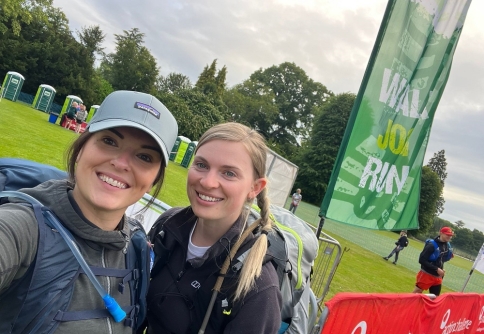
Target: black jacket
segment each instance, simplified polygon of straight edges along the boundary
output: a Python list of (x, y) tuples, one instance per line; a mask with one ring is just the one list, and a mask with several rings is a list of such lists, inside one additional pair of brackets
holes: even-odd
[(421, 265), (421, 269), (426, 272), (434, 276), (439, 276), (437, 272), (437, 268), (443, 269), (444, 265), (443, 256), (449, 251), (447, 242), (442, 242), (438, 236), (434, 240), (436, 241), (439, 248), (440, 253), (436, 261), (431, 262), (429, 259), (435, 250), (433, 243), (429, 242), (425, 244), (424, 248), (419, 257), (419, 262)]
[(408, 244), (408, 240), (407, 236), (403, 235), (405, 236), (401, 236), (396, 243), (400, 248), (403, 248), (407, 246)]
[[(186, 260), (189, 236), (196, 220), (197, 219), (190, 207), (180, 210), (172, 209), (164, 213), (159, 219), (168, 219), (161, 227), (157, 226), (153, 234), (153, 239), (156, 255), (148, 297), (148, 334), (177, 333), (198, 333), (210, 300), (215, 282), (228, 252), (237, 239), (243, 224), (239, 219), (221, 240), (207, 251), (208, 258), (203, 261), (198, 260), (189, 262)], [(218, 295), (205, 333), (277, 333), (281, 323), (280, 311), (282, 303), (277, 274), (272, 264), (268, 262), (263, 267), (262, 274), (256, 281), (256, 287), (240, 301), (233, 302), (232, 298), (236, 288), (239, 271), (232, 268), (227, 272), (221, 291)], [(250, 235), (237, 254), (240, 254), (252, 245), (254, 238)]]

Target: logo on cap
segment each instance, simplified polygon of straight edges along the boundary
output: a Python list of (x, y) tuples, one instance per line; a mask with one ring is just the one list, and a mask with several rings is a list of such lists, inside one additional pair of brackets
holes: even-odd
[(154, 116), (159, 119), (160, 117), (160, 112), (151, 106), (148, 105), (140, 102), (136, 102), (134, 107), (148, 112)]

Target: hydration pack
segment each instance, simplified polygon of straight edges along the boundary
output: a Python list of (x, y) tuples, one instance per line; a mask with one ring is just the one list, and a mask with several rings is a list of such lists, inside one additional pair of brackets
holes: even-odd
[[(70, 305), (75, 280), (83, 271), (61, 235), (54, 232), (50, 222), (41, 213), (46, 209), (39, 203), (18, 203), (32, 207), (39, 226), (39, 237), (36, 257), (23, 277), (11, 284), (9, 288), (0, 294), (0, 312), (2, 320), (0, 324), (0, 333), (44, 332), (49, 333), (56, 329), (60, 321), (70, 321), (108, 317), (109, 313), (106, 309), (102, 310), (66, 311)], [(126, 269), (89, 267), (95, 275), (122, 277), (123, 281), (118, 287), (118, 291), (129, 289), (131, 296), (130, 305), (122, 308), (128, 314), (124, 321), (125, 326), (136, 328), (142, 323), (146, 315), (146, 297), (149, 281), (149, 250), (146, 233), (141, 225), (133, 219), (125, 217), (130, 229), (130, 240), (125, 257)], [(10, 191), (9, 197), (15, 197), (16, 190), (23, 188), (31, 188), (51, 179), (67, 179), (67, 173), (53, 167), (30, 161), (20, 159), (0, 158), (0, 204), (6, 203), (8, 199), (2, 198), (1, 191)], [(57, 222), (63, 223), (57, 218)]]
[[(274, 265), (279, 279), (279, 285), (282, 297), (282, 303), (281, 318), (283, 322), (278, 333), (295, 334), (308, 333), (313, 324), (309, 324), (310, 278), (313, 263), (317, 255), (319, 245), (315, 234), (307, 224), (286, 209), (270, 205), (271, 217), (274, 223), (274, 232), (267, 235), (269, 241), (268, 254), (265, 261), (270, 262)], [(152, 241), (155, 245), (156, 261), (152, 271), (152, 278), (156, 277), (159, 267), (168, 261), (174, 246), (174, 242), (166, 242), (157, 250), (156, 237), (162, 229), (163, 224), (181, 212), (182, 208), (176, 208), (171, 211), (171, 214), (157, 220), (149, 234)], [(235, 257), (232, 267), (240, 272), (252, 244), (241, 248)], [(255, 222), (260, 216), (257, 208), (252, 208), (248, 218), (248, 224)], [(234, 285), (231, 292), (236, 292)], [(199, 312), (205, 314), (205, 310)]]
[[(440, 255), (440, 251), (439, 247), (437, 243), (434, 239), (428, 239), (425, 241), (425, 245), (429, 244), (430, 243), (432, 244), (434, 248), (434, 252), (432, 254), (429, 259), (430, 262), (434, 262), (438, 259)], [(442, 257), (442, 261), (445, 262), (449, 261), (453, 256), (453, 251), (450, 242), (447, 242), (448, 250)]]
[[(269, 244), (268, 252), (272, 255), (270, 260), (274, 263), (279, 279), (279, 283), (283, 301), (282, 305), (281, 318), (283, 322), (279, 333), (295, 334), (300, 333), (306, 333), (314, 325), (308, 323), (310, 290), (310, 277), (314, 261), (317, 255), (319, 246), (317, 237), (312, 229), (302, 220), (287, 210), (278, 206), (270, 205), (271, 218), (274, 225), (274, 233), (268, 234)], [(253, 222), (260, 217), (258, 207), (253, 207), (249, 215), (248, 222)], [(241, 259), (246, 257), (242, 254)]]

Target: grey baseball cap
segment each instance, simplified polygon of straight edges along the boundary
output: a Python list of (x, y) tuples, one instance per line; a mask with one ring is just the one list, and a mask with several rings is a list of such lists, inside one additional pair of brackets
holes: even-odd
[(163, 153), (165, 167), (168, 164), (169, 154), (176, 140), (178, 131), (178, 126), (176, 120), (170, 112), (158, 99), (151, 95), (145, 93), (130, 91), (115, 91), (107, 96), (98, 109), (89, 123), (87, 128), (89, 132), (95, 132), (116, 127), (132, 127), (137, 128), (147, 133), (153, 137), (160, 147)]

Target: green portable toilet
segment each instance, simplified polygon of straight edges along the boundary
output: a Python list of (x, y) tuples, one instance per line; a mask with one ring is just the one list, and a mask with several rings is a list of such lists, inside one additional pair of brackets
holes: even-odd
[(77, 102), (78, 104), (83, 103), (82, 99), (79, 98), (79, 97), (72, 95), (68, 95), (65, 100), (65, 101), (61, 110), (60, 119), (60, 125), (62, 125), (63, 117), (63, 116), (66, 112), (71, 106), (73, 102)]
[(15, 102), (18, 98), (21, 91), (22, 86), (25, 80), (23, 76), (17, 72), (9, 71), (5, 77), (2, 85), (0, 98), (3, 97), (10, 100)]
[(52, 86), (45, 84), (41, 84), (38, 89), (33, 102), (32, 105), (33, 108), (39, 110), (46, 112), (48, 112), (49, 111), (54, 99), (56, 91)]
[(96, 112), (97, 110), (100, 106), (101, 105), (92, 105), (91, 108), (90, 108), (85, 122), (88, 123), (89, 123), (89, 122)]
[(181, 164), (182, 167), (188, 168), (193, 160), (194, 154), (195, 149), (198, 143), (198, 141), (191, 141), (193, 142), (189, 143), (183, 158)]
[(176, 152), (177, 154), (181, 141), (182, 141), (180, 136), (178, 136), (170, 153), (169, 158), (170, 161), (174, 161), (174, 160), (176, 156)]
[(180, 144), (176, 153), (174, 161), (175, 162), (179, 164), (181, 164), (182, 161), (186, 151), (188, 147), (188, 144), (192, 141), (188, 138), (183, 136), (179, 136), (180, 140), (181, 138)]

